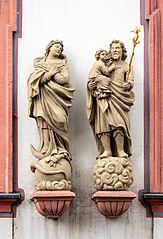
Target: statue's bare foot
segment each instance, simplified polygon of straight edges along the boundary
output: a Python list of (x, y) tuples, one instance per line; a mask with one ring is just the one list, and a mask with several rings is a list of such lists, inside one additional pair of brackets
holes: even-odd
[(109, 151), (105, 150), (100, 156), (99, 154), (99, 158), (102, 158), (100, 159), (105, 158), (112, 156), (112, 153)]
[(118, 151), (118, 157), (123, 158), (128, 158), (128, 155), (123, 151)]

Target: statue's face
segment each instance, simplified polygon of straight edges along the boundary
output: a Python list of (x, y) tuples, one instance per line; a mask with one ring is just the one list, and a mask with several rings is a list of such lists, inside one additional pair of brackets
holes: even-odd
[(122, 49), (120, 43), (114, 43), (111, 45), (110, 52), (111, 50), (111, 55), (113, 60), (120, 60), (122, 57)]
[(102, 51), (99, 56), (99, 59), (104, 60), (106, 60), (107, 52), (106, 51)]
[(62, 51), (62, 46), (58, 43), (55, 44), (51, 47), (50, 52), (54, 55), (52, 56), (59, 57), (61, 55)]

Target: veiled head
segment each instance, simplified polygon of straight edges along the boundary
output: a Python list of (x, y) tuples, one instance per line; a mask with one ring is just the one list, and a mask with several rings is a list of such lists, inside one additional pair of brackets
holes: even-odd
[(59, 57), (62, 58), (64, 57), (62, 54), (64, 47), (63, 42), (60, 40), (57, 39), (55, 40), (50, 41), (46, 47), (45, 54), (45, 58), (48, 56), (51, 49), (54, 44), (60, 44), (61, 46), (61, 53)]

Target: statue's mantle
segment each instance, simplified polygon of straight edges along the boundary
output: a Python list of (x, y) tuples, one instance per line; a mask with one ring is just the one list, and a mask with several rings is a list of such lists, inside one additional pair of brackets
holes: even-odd
[(98, 191), (92, 195), (92, 200), (94, 200), (98, 209), (100, 213), (109, 218), (115, 218), (119, 216), (120, 216), (127, 211), (131, 204), (131, 202), (135, 197), (136, 199), (136, 194), (132, 192), (128, 191)]
[(56, 219), (60, 217), (66, 210), (70, 205), (71, 202), (75, 196), (75, 193), (74, 193), (70, 191), (38, 191), (31, 195), (31, 199), (35, 204), (37, 210), (41, 215), (46, 217), (49, 218)]

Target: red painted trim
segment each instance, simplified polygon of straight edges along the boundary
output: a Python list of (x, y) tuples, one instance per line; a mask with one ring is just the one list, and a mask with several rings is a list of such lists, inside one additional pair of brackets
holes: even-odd
[[(0, 153), (1, 151), (0, 158), (0, 171), (2, 172), (0, 175), (0, 192), (12, 192), (12, 134), (12, 31), (16, 28), (15, 24), (16, 12), (16, 4), (13, 4), (11, 13), (11, 8), (11, 1), (1, 1), (0, 30), (0, 49), (1, 47), (0, 56), (0, 113)], [(17, 1), (12, 1), (13, 3)]]
[[(12, 194), (14, 190), (13, 185), (13, 148), (12, 144), (13, 140), (13, 107), (12, 109), (13, 101), (13, 32), (17, 32), (17, 0), (0, 0), (0, 61), (0, 153), (1, 151), (0, 158), (0, 199), (0, 217), (4, 213), (12, 213), (12, 208), (14, 204), (18, 201), (7, 197)], [(4, 199), (1, 197), (5, 194), (6, 195)]]
[(148, 19), (149, 19), (150, 14), (151, 10), (151, 3), (150, 5), (151, 1), (149, 0), (145, 0), (145, 18)]
[[(147, 29), (145, 20), (149, 14), (147, 12), (147, 4), (149, 4), (149, 0), (140, 0), (140, 22), (144, 27), (144, 69), (146, 69), (148, 59), (148, 55), (147, 40)], [(148, 85), (147, 78), (147, 72), (148, 71), (144, 70), (144, 126), (146, 126), (147, 112), (146, 107), (147, 109), (147, 89)], [(146, 179), (147, 175), (146, 174), (147, 166), (146, 168), (147, 155), (146, 148), (148, 144), (148, 140), (146, 136), (147, 136), (147, 129), (148, 128), (144, 127), (144, 149), (145, 147), (144, 154), (144, 179)], [(144, 180), (144, 185), (145, 189), (147, 187), (147, 183), (146, 180)], [(145, 4), (145, 9), (143, 9), (144, 5), (142, 4)]]
[(160, 180), (161, 180), (160, 169), (161, 157), (160, 159), (161, 153), (161, 139), (160, 141), (161, 132), (160, 128), (161, 122), (160, 115), (161, 117), (160, 111), (161, 101), (160, 103), (161, 97), (160, 93), (161, 95), (160, 86), (161, 88), (160, 80), (161, 82), (160, 75), (160, 63), (161, 65), (159, 52), (161, 52), (160, 43), (160, 24), (160, 12), (158, 9), (150, 16), (149, 33), (150, 40), (149, 49), (149, 60), (150, 70), (149, 68), (150, 76), (150, 191), (153, 192), (159, 192), (161, 191), (161, 187)]
[(9, 199), (11, 200), (7, 199), (1, 199), (3, 200), (0, 199), (1, 210), (0, 211), (2, 213), (6, 213), (11, 212), (12, 204), (14, 204), (16, 201), (16, 199)]
[[(16, 93), (14, 97), (16, 101), (16, 109), (15, 113), (16, 121), (16, 135), (18, 135), (18, 129), (19, 131), (18, 126), (18, 81), (17, 83), (18, 77), (18, 39), (21, 38), (22, 38), (22, 0), (19, 1), (20, 6), (20, 10), (19, 23), (20, 27), (18, 36), (16, 36), (16, 48), (15, 50), (16, 54), (15, 59), (16, 57), (15, 61), (16, 69), (15, 68), (16, 72), (15, 76), (16, 78)], [(16, 160), (16, 166), (15, 164), (16, 168), (15, 167), (16, 174), (16, 188), (20, 191), (22, 191), (22, 193), (25, 197), (25, 194), (23, 190), (18, 188), (18, 137), (14, 140), (16, 140), (16, 156), (15, 154)]]
[[(146, 145), (148, 139), (145, 138), (145, 185), (145, 189), (140, 191), (139, 196), (142, 203), (147, 209), (147, 216), (162, 217), (163, 213), (163, 199), (162, 195), (163, 189), (163, 175), (162, 170), (163, 160), (162, 156), (163, 152), (163, 140), (162, 142), (163, 130), (162, 126), (163, 108), (162, 90), (163, 84), (162, 86), (161, 76), (163, 73), (163, 62), (162, 58), (163, 52), (163, 47), (161, 42), (163, 38), (161, 28), (163, 24), (161, 17), (163, 10), (163, 2), (160, 0), (144, 0), (145, 6), (145, 17), (149, 27), (148, 30), (149, 30), (147, 39), (145, 38), (144, 46), (145, 46), (144, 66), (146, 66), (147, 61), (149, 61), (149, 69), (145, 69), (145, 83), (144, 87), (145, 105), (149, 103), (149, 112), (145, 112), (145, 137), (146, 137), (147, 130), (149, 130), (149, 150)], [(149, 74), (149, 91), (146, 87), (146, 79)], [(144, 23), (145, 29), (145, 35), (146, 37), (147, 24)], [(146, 128), (147, 120), (149, 123), (149, 129)], [(148, 94), (149, 93), (149, 101), (148, 103), (146, 99)], [(145, 55), (147, 51), (149, 54)], [(148, 39), (148, 45), (146, 44)], [(147, 178), (146, 175), (150, 175)], [(143, 107), (146, 109), (148, 107)], [(149, 115), (149, 118), (146, 117)], [(147, 153), (147, 149), (149, 152)], [(147, 159), (148, 154), (149, 156)]]

